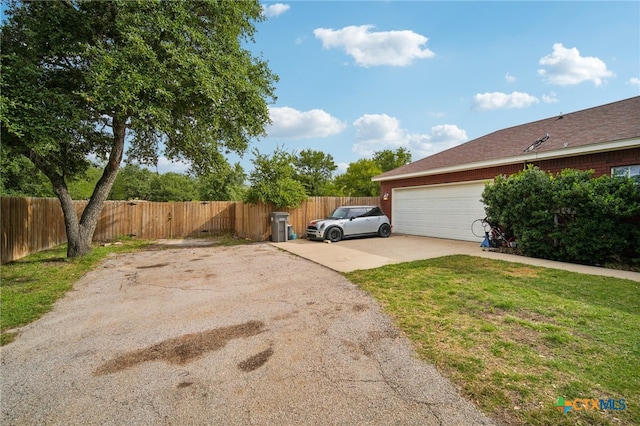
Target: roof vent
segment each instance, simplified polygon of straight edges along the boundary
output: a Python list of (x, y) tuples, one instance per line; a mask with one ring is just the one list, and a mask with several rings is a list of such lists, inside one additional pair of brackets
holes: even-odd
[(546, 135), (542, 137), (537, 140), (523, 151), (524, 152), (529, 152), (533, 151), (541, 144), (550, 138), (550, 136), (551, 135), (547, 134)]

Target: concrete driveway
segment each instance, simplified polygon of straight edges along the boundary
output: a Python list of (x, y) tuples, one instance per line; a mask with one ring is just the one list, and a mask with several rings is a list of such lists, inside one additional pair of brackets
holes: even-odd
[(434, 238), (394, 234), (388, 238), (365, 238), (344, 240), (337, 243), (318, 242), (300, 239), (270, 244), (339, 272), (348, 272), (360, 269), (369, 269), (391, 264), (458, 254), (463, 254), (490, 258), (588, 274), (614, 277), (640, 281), (640, 273), (567, 263), (495, 252), (480, 248), (480, 242), (471, 242)]
[[(418, 360), (410, 343), (396, 328), (371, 297), (332, 270), (264, 243), (232, 247), (167, 246), (156, 250), (113, 256), (75, 283), (74, 289), (41, 319), (23, 328), (15, 341), (2, 348), (0, 384), (1, 398), (0, 424), (5, 425), (383, 425), (485, 425), (493, 424), (431, 366)], [(380, 241), (356, 241), (348, 243), (312, 245), (316, 249), (341, 249)], [(399, 236), (382, 242), (402, 241)], [(303, 247), (307, 242), (299, 242), (289, 245)]]

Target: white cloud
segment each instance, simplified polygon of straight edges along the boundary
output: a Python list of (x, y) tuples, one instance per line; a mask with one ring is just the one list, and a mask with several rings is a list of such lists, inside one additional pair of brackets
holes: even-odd
[(353, 124), (356, 129), (356, 142), (353, 146), (353, 151), (364, 157), (371, 157), (374, 152), (387, 149), (394, 150), (401, 147), (408, 149), (412, 154), (412, 160), (417, 160), (457, 145), (468, 140), (466, 132), (454, 125), (445, 124), (432, 127), (430, 134), (412, 134), (401, 128), (399, 120), (385, 114), (366, 114), (356, 120)]
[(548, 95), (544, 95), (542, 96), (542, 100), (543, 102), (548, 104), (552, 103), (556, 103), (559, 102), (558, 100), (555, 92), (550, 92), (550, 94)]
[(516, 108), (524, 108), (540, 102), (537, 98), (528, 94), (520, 92), (513, 92), (510, 94), (499, 92), (476, 94), (473, 99), (473, 108), (477, 110), (509, 109)]
[(628, 84), (638, 86), (640, 86), (640, 78), (633, 77), (628, 80)]
[[(157, 158), (157, 164), (155, 165), (139, 163), (136, 159), (131, 163), (146, 169), (163, 174), (170, 172), (184, 174), (191, 168), (191, 163), (187, 161), (177, 160), (170, 160), (166, 157), (160, 154)], [(97, 164), (102, 168), (104, 163), (103, 161), (99, 160), (92, 154), (89, 157), (91, 161)], [(120, 167), (123, 167), (128, 163), (126, 158), (121, 162)]]
[(505, 80), (510, 83), (515, 82), (517, 78), (511, 75), (507, 72), (507, 74), (505, 76)]
[[(159, 156), (157, 163), (157, 171), (160, 173), (165, 173), (170, 172), (179, 173), (183, 174), (187, 172), (190, 167), (190, 163), (178, 160), (179, 161), (172, 161), (163, 156)], [(149, 169), (153, 170), (156, 168), (148, 167)]]
[(336, 176), (339, 175), (346, 173), (350, 164), (351, 163), (340, 162), (335, 164), (337, 165), (337, 168), (335, 174)]
[(274, 137), (298, 139), (327, 137), (342, 132), (347, 125), (321, 109), (315, 109), (307, 111), (299, 111), (293, 108), (287, 107), (272, 107), (270, 110), (270, 116), (272, 123), (267, 129), (267, 133), (269, 137)]
[(321, 40), (324, 49), (337, 48), (343, 47), (347, 54), (352, 56), (358, 65), (365, 67), (382, 65), (399, 66), (406, 66), (411, 64), (414, 59), (430, 58), (434, 56), (433, 52), (426, 48), (420, 48), (427, 43), (428, 38), (409, 30), (378, 32), (371, 32), (373, 25), (363, 25), (361, 26), (348, 26), (338, 30), (319, 28), (314, 30), (314, 35)]
[(553, 84), (562, 85), (573, 85), (588, 81), (592, 81), (596, 86), (600, 86), (603, 82), (603, 78), (616, 76), (613, 72), (607, 69), (606, 64), (600, 59), (596, 57), (582, 57), (577, 48), (566, 49), (560, 42), (553, 45), (553, 53), (540, 59), (539, 64), (547, 68), (538, 69), (538, 74), (544, 77)]
[(264, 5), (262, 6), (263, 10), (265, 16), (269, 18), (278, 16), (284, 13), (291, 8), (290, 7), (290, 6), (285, 4), (277, 3), (276, 4), (268, 5), (269, 6)]

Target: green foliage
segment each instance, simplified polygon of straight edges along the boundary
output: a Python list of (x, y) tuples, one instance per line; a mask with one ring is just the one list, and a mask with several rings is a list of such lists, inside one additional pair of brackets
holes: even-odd
[(554, 202), (558, 209), (556, 218), (558, 226), (552, 235), (560, 252), (558, 256), (584, 263), (602, 263), (612, 256), (617, 257), (640, 257), (640, 221), (632, 222), (631, 218), (640, 216), (640, 196), (639, 185), (629, 178), (602, 176), (592, 179), (592, 173), (573, 170), (565, 170), (555, 179)]
[(238, 163), (232, 168), (224, 158), (220, 162), (214, 165), (202, 175), (194, 176), (188, 174), (168, 173), (160, 174), (134, 164), (126, 164), (119, 173), (113, 186), (109, 198), (115, 200), (178, 201), (204, 200), (209, 201), (220, 201), (241, 200), (243, 196), (245, 175), (242, 168)]
[(361, 196), (379, 196), (380, 187), (379, 183), (370, 181), (373, 177), (411, 162), (411, 154), (407, 149), (400, 147), (396, 151), (388, 150), (376, 151), (373, 155), (372, 159), (362, 159), (350, 164), (346, 172), (335, 179), (335, 185), (339, 190), (342, 195), (359, 197)]
[(412, 159), (412, 154), (405, 148), (401, 147), (396, 150), (397, 151), (387, 150), (378, 151), (374, 152), (373, 159), (378, 166), (379, 166), (383, 173), (410, 163)]
[(350, 164), (346, 172), (335, 179), (337, 185), (345, 195), (356, 197), (379, 196), (380, 187), (379, 183), (371, 181), (371, 178), (382, 173), (380, 166), (372, 159), (362, 159)]
[(526, 170), (508, 177), (502, 176), (497, 176), (494, 183), (487, 185), (482, 195), (482, 200), (486, 206), (487, 217), (491, 223), (500, 225), (510, 229), (518, 240), (518, 246), (523, 253), (532, 256), (546, 258), (554, 258), (556, 252), (551, 235), (554, 229), (554, 208), (551, 203), (553, 195), (553, 176), (541, 170), (531, 167)]
[[(245, 152), (251, 137), (264, 135), (264, 126), (269, 120), (265, 99), (274, 97), (272, 82), (277, 80), (263, 61), (242, 47), (242, 41), (252, 41), (255, 30), (252, 22), (262, 20), (260, 5), (252, 2), (151, 2), (140, 0), (108, 3), (112, 7), (81, 3), (90, 11), (92, 18), (99, 18), (108, 31), (114, 31), (114, 44), (108, 38), (99, 40), (87, 47), (86, 55), (92, 59), (89, 79), (91, 91), (87, 93), (93, 107), (99, 110), (117, 109), (131, 118), (132, 139), (128, 159), (155, 165), (159, 144), (166, 144), (165, 155), (171, 160), (189, 159), (196, 167), (208, 167), (222, 146), (240, 153)], [(109, 18), (95, 16), (100, 11)]]
[(622, 258), (640, 258), (640, 228), (637, 223), (640, 212), (640, 188), (631, 178), (603, 176), (593, 179), (593, 171), (565, 170), (555, 176), (532, 167), (525, 170), (508, 177), (498, 176), (493, 184), (487, 184), (483, 193), (487, 216), (491, 222), (509, 228), (518, 239), (518, 246), (523, 253), (530, 256), (583, 263), (598, 264)]
[(333, 188), (331, 184), (333, 173), (337, 168), (333, 158), (330, 154), (326, 154), (320, 151), (316, 151), (311, 149), (305, 149), (298, 154), (294, 159), (295, 175), (296, 180), (302, 183), (306, 191), (309, 196), (327, 196), (334, 195), (332, 192)]
[(69, 192), (73, 200), (85, 200), (90, 199), (98, 181), (102, 175), (102, 169), (92, 166), (72, 179), (69, 179), (68, 186)]
[(197, 199), (197, 194), (195, 182), (190, 176), (172, 172), (161, 174), (155, 174), (151, 182), (150, 187), (151, 192), (150, 201), (160, 202), (175, 201), (191, 201)]
[(55, 197), (50, 182), (43, 173), (38, 170), (29, 160), (21, 156), (6, 155), (5, 150), (0, 147), (0, 195), (5, 196), (38, 197)]
[(151, 200), (152, 196), (151, 183), (153, 181), (155, 173), (147, 169), (134, 164), (126, 164), (120, 171), (115, 181), (108, 199), (117, 200)]
[(254, 22), (264, 19), (258, 2), (157, 2), (127, 0), (107, 2), (74, 1), (64, 2), (11, 2), (2, 31), (2, 106), (3, 142), (24, 153), (20, 146), (25, 145), (47, 159), (47, 163), (67, 172), (77, 172), (86, 167), (86, 155), (92, 153), (105, 158), (109, 154), (111, 132), (98, 131), (112, 125), (110, 116), (122, 121), (130, 119), (126, 129), (132, 133), (129, 159), (154, 163), (157, 159), (159, 144), (166, 144), (166, 154), (169, 159), (189, 159), (197, 166), (206, 166), (221, 146), (240, 153), (245, 152), (251, 138), (264, 135), (264, 127), (269, 121), (266, 99), (273, 98), (276, 76), (267, 68), (267, 63), (242, 47), (243, 43), (252, 41), (255, 31)]
[(12, 2), (6, 12), (8, 18), (2, 25), (2, 143), (13, 154), (26, 156), (49, 178), (73, 177), (87, 169), (90, 164), (86, 155), (105, 149), (108, 137), (92, 121), (97, 120), (99, 114), (87, 106), (87, 99), (78, 94), (78, 90), (86, 85), (84, 70), (89, 66), (82, 56), (84, 48), (96, 35), (90, 27), (91, 23), (81, 11), (62, 2)]
[(243, 169), (239, 163), (231, 166), (226, 162), (216, 164), (215, 170), (208, 171), (202, 174), (197, 177), (197, 186), (200, 200), (217, 201), (238, 201), (242, 200), (246, 191), (245, 184), (246, 175)]
[[(8, 196), (31, 197), (55, 197), (51, 183), (44, 174), (33, 165), (33, 163), (23, 156), (16, 156), (4, 155), (4, 150), (1, 162), (0, 195)], [(68, 186), (69, 192), (73, 200), (84, 200), (90, 198), (97, 182), (100, 179), (102, 172), (99, 168), (92, 166), (72, 178), (69, 179)]]
[(302, 183), (295, 178), (296, 172), (294, 166), (295, 160), (295, 156), (286, 152), (282, 148), (278, 148), (269, 156), (261, 153), (256, 149), (252, 150), (255, 157), (252, 161), (254, 165), (254, 170), (249, 174), (250, 187), (245, 195), (245, 201), (255, 204), (259, 202), (270, 203), (277, 207), (284, 208), (294, 208), (299, 206), (307, 197), (305, 189)]

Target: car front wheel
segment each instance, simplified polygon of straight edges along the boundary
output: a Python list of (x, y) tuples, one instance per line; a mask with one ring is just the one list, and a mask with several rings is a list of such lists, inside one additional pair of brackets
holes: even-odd
[(332, 242), (336, 242), (340, 241), (342, 237), (342, 233), (340, 229), (335, 227), (333, 227), (328, 230), (325, 238), (331, 241)]
[(381, 237), (385, 238), (390, 236), (391, 232), (391, 228), (389, 224), (385, 224), (381, 225), (378, 231), (378, 235)]

